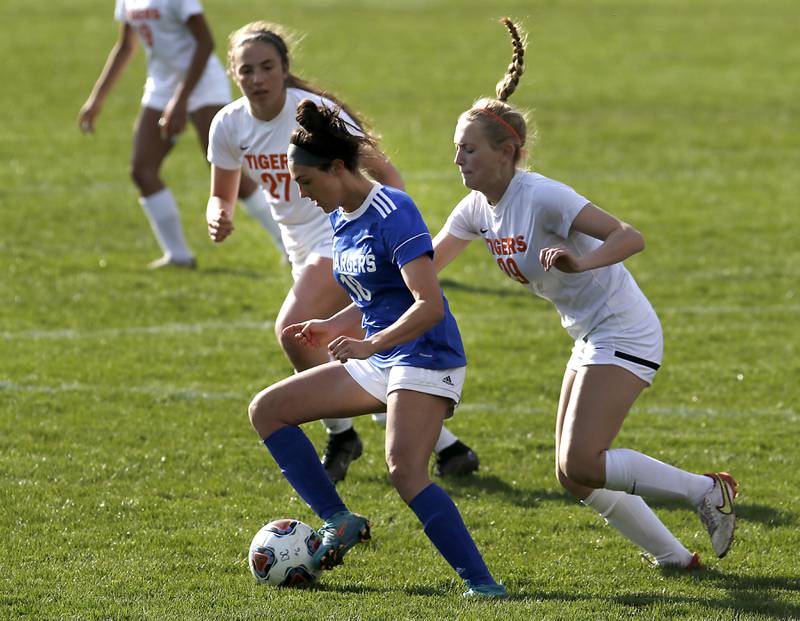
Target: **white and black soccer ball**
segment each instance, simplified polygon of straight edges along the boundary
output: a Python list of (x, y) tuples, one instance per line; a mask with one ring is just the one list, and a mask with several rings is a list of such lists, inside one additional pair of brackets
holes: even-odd
[(271, 522), (262, 527), (253, 538), (249, 551), (249, 567), (258, 582), (281, 586), (301, 588), (312, 585), (320, 576), (322, 570), (312, 568), (312, 557), (322, 541), (318, 533), (308, 525), (298, 520), (290, 519), (280, 519)]

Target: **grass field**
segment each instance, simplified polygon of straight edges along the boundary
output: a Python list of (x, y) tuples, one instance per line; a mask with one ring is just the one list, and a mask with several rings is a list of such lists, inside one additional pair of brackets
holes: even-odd
[[(0, 127), (0, 214), (0, 618), (62, 619), (757, 619), (800, 618), (798, 458), (800, 383), (800, 210), (795, 206), (800, 189), (796, 30), (800, 7), (794, 0), (621, 1), (275, 0), (263, 5), (204, 0), (221, 56), (227, 32), (255, 18), (271, 18), (307, 35), (294, 56), (294, 71), (325, 84), (372, 120), (434, 233), (464, 191), (452, 161), (454, 120), (477, 96), (490, 95), (510, 56), (509, 40), (496, 18), (508, 13), (529, 30), (528, 69), (513, 103), (531, 110), (540, 137), (531, 150), (534, 169), (565, 182), (644, 232), (648, 249), (627, 263), (662, 318), (666, 340), (665, 364), (655, 384), (637, 403), (617, 442), (693, 471), (729, 469), (742, 483), (736, 543), (727, 558), (717, 561), (696, 515), (683, 505), (657, 505), (659, 515), (687, 546), (700, 552), (709, 568), (689, 576), (653, 571), (598, 515), (568, 498), (554, 480), (552, 431), (562, 369), (571, 346), (553, 309), (501, 275), (477, 243), (443, 274), (443, 283), (461, 327), (470, 363), (463, 405), (449, 426), (478, 451), (483, 463), (478, 477), (445, 482), (493, 571), (513, 596), (500, 603), (463, 601), (460, 584), (386, 480), (380, 429), (367, 419), (357, 423), (367, 448), (339, 490), (350, 507), (374, 520), (373, 541), (349, 555), (345, 567), (326, 574), (318, 590), (299, 592), (260, 588), (249, 574), (245, 556), (251, 536), (268, 520), (290, 515), (316, 525), (319, 521), (293, 492), (248, 425), (246, 407), (254, 392), (291, 372), (272, 335), (271, 323), (292, 280), (262, 230), (241, 214), (233, 238), (217, 248), (205, 236), (204, 213), (209, 177), (194, 136), (187, 132), (164, 167), (201, 268), (195, 272), (146, 272), (144, 265), (159, 254), (127, 174), (131, 129), (145, 72), (141, 55), (109, 98), (92, 138), (78, 133), (76, 116), (116, 38), (111, 2), (6, 0), (0, 7), (4, 123)], [(319, 447), (324, 441), (320, 425), (306, 430)]]

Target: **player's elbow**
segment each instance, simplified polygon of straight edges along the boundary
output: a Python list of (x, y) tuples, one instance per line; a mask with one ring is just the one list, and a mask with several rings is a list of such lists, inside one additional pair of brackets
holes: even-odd
[(426, 301), (426, 317), (431, 328), (443, 320), (445, 316), (444, 302), (442, 295), (434, 299)]
[(631, 254), (635, 254), (643, 251), (645, 247), (645, 243), (643, 235), (636, 228), (626, 223), (622, 223), (622, 229), (627, 239)]

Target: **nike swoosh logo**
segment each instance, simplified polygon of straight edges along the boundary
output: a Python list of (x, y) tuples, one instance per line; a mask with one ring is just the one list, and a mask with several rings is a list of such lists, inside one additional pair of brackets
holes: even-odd
[(488, 229), (482, 228), (480, 230), (481, 234), (486, 234), (488, 231)]
[(722, 504), (716, 507), (719, 512), (725, 515), (730, 515), (733, 511), (732, 501), (730, 495), (730, 491), (728, 486), (718, 475), (714, 475), (721, 489), (722, 499)]
[(239, 145), (241, 146), (239, 148), (243, 151), (248, 149), (249, 147), (249, 145), (243, 146)]

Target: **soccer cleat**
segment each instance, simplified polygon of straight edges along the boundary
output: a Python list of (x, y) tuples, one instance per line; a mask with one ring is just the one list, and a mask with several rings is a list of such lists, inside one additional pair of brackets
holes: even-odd
[(371, 539), (371, 524), (365, 517), (346, 511), (336, 513), (328, 519), (318, 532), (322, 540), (312, 559), (313, 567), (325, 570), (329, 570), (342, 563), (345, 555), (352, 547), (358, 543)]
[(709, 533), (714, 551), (719, 558), (725, 557), (733, 541), (736, 520), (733, 501), (738, 494), (738, 485), (735, 479), (727, 472), (705, 474), (714, 480), (712, 488), (705, 494), (697, 508), (699, 517)]
[(360, 438), (354, 428), (336, 434), (329, 434), (327, 443), (322, 460), (322, 464), (329, 477), (335, 484), (345, 479), (350, 463), (361, 456), (363, 451), (363, 445)]
[(187, 269), (196, 269), (197, 265), (196, 261), (192, 256), (187, 259), (177, 260), (167, 255), (165, 255), (151, 262), (147, 265), (148, 269), (154, 270), (169, 267), (173, 267)]
[(680, 565), (672, 563), (659, 563), (652, 554), (645, 552), (640, 553), (642, 560), (652, 567), (668, 571), (676, 571), (680, 570), (687, 571), (691, 571), (705, 568), (701, 561), (698, 553), (693, 553), (687, 565)]
[(688, 571), (700, 570), (705, 568), (701, 561), (699, 554), (695, 552), (692, 557), (688, 565), (684, 569)]
[(469, 447), (457, 439), (456, 442), (442, 450), (437, 456), (434, 468), (434, 474), (441, 477), (448, 476), (461, 476), (469, 474), (478, 470), (480, 462), (475, 452)]
[(490, 598), (503, 599), (509, 597), (505, 586), (501, 584), (472, 585), (469, 580), (464, 581), (469, 589), (463, 593), (463, 597), (480, 598)]

